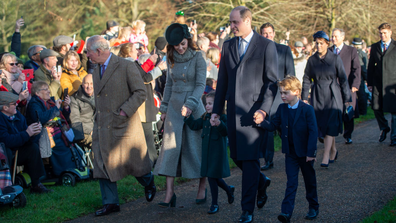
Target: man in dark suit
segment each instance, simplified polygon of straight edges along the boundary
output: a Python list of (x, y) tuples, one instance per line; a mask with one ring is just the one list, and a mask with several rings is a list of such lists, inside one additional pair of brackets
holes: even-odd
[(357, 50), (358, 56), (359, 56), (359, 60), (361, 67), (361, 81), (359, 89), (357, 93), (357, 101), (359, 113), (359, 115), (366, 115), (367, 113), (367, 99), (368, 101), (366, 90), (365, 92), (367, 77), (367, 71), (368, 59), (367, 54), (363, 51), (362, 47), (363, 43), (362, 39), (358, 38), (354, 38), (352, 43), (353, 45)]
[[(295, 76), (295, 71), (294, 62), (291, 50), (289, 46), (281, 44), (274, 42), (276, 46), (277, 53), (278, 59), (278, 80), (282, 80), (288, 75)], [(273, 168), (274, 144), (274, 132), (268, 132), (267, 142), (262, 151), (266, 164), (265, 166), (261, 167), (261, 170), (267, 170)], [(269, 40), (274, 41), (275, 36), (275, 32), (274, 27), (271, 23), (264, 23), (260, 28), (261, 35)], [(278, 91), (270, 111), (270, 118), (272, 118), (276, 111), (278, 107), (282, 102), (279, 91)]]
[[(369, 91), (373, 93), (372, 106), (376, 118), (381, 131), (379, 142), (385, 141), (387, 133), (391, 130), (391, 142), (390, 146), (396, 146), (396, 94), (395, 90), (396, 82), (396, 74), (395, 76), (396, 65), (395, 61), (396, 55), (396, 42), (391, 37), (392, 34), (391, 25), (387, 23), (382, 23), (378, 29), (381, 40), (371, 46), (371, 50), (368, 68), (368, 77), (367, 82)], [(388, 122), (384, 116), (384, 112), (388, 112), (391, 113), (391, 128), (389, 128)]]
[(275, 84), (278, 73), (277, 57), (275, 44), (271, 41), (261, 36), (251, 28), (252, 15), (250, 10), (244, 6), (238, 6), (231, 11), (230, 17), (231, 29), (236, 37), (224, 42), (221, 58), (218, 83), (211, 121), (213, 126), (219, 117), (218, 114), (221, 114), (227, 99), (227, 109), (230, 151), (231, 157), (239, 168), (243, 171), (242, 178), (242, 201), (241, 203), (243, 212), (238, 222), (252, 222), (256, 195), (257, 193), (257, 204), (258, 208), (262, 208), (267, 200), (266, 189), (270, 183), (270, 179), (260, 172), (260, 164), (259, 160), (261, 148), (265, 145), (264, 130), (256, 127), (255, 122), (261, 123), (270, 111), (277, 88)]
[[(351, 90), (352, 100), (352, 105), (354, 109), (354, 118), (356, 118), (360, 115), (356, 108), (357, 102), (357, 92), (360, 86), (361, 78), (361, 68), (358, 54), (356, 48), (346, 45), (343, 43), (345, 36), (345, 32), (341, 29), (335, 28), (332, 32), (332, 41), (334, 45), (330, 49), (331, 51), (340, 56), (342, 60), (348, 80), (349, 86)], [(344, 120), (344, 132), (343, 136), (346, 144), (352, 144), (352, 133), (354, 129), (354, 120), (353, 118), (348, 121)]]

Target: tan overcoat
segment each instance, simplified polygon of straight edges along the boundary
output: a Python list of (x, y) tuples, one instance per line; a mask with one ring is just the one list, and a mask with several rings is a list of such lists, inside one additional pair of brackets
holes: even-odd
[[(139, 115), (136, 111), (146, 98), (145, 86), (140, 74), (134, 62), (132, 62), (119, 57), (112, 54), (108, 65), (101, 79), (98, 65), (93, 74), (95, 101), (97, 112), (94, 123), (92, 148), (95, 156), (94, 163), (94, 178), (100, 178), (109, 179), (113, 182), (117, 181), (128, 175), (139, 177), (151, 172), (151, 167), (146, 145), (145, 138)], [(127, 114), (127, 117), (119, 116), (121, 109)]]

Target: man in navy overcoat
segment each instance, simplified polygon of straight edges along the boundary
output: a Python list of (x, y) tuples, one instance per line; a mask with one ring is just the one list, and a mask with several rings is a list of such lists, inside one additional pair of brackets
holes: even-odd
[(270, 179), (260, 172), (260, 149), (264, 147), (265, 138), (264, 137), (265, 130), (257, 127), (255, 123), (263, 121), (269, 112), (275, 95), (277, 90), (275, 83), (277, 81), (278, 69), (277, 53), (275, 43), (261, 36), (251, 28), (252, 15), (250, 10), (244, 6), (238, 6), (232, 10), (230, 17), (231, 29), (236, 37), (224, 42), (222, 51), (216, 95), (211, 119), (212, 123), (217, 119), (222, 112), (226, 99), (227, 101), (227, 108), (229, 139), (231, 157), (239, 168), (243, 171), (242, 178), (242, 199), (241, 204), (243, 212), (238, 222), (249, 222), (253, 221), (253, 214), (255, 203), (256, 193), (257, 195), (257, 205), (259, 208), (263, 207), (267, 199), (266, 190), (270, 183)]

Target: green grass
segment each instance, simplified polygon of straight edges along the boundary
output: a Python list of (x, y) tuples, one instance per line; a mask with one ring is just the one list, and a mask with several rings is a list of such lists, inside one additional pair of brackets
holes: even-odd
[(392, 223), (396, 222), (396, 198), (395, 198), (387, 204), (382, 210), (376, 212), (372, 215), (369, 217), (368, 217), (361, 221), (361, 223)]
[[(77, 183), (75, 187), (56, 186), (47, 187), (55, 191), (52, 193), (39, 195), (35, 194), (30, 194), (29, 190), (25, 188), (24, 192), (27, 198), (27, 203), (26, 207), (20, 209), (16, 209), (6, 206), (0, 207), (0, 222), (11, 222), (15, 223), (22, 222), (27, 222), (27, 218), (29, 218), (29, 222), (60, 222), (76, 218), (84, 215), (89, 214), (102, 207), (101, 195), (98, 181), (85, 181)], [(129, 176), (117, 182), (120, 201), (121, 204), (135, 200), (140, 197), (144, 196), (144, 187), (141, 186), (134, 177)], [(161, 177), (155, 176), (155, 182), (158, 189), (163, 191), (165, 188), (165, 177)], [(186, 181), (188, 179), (181, 178), (177, 178), (176, 185)]]
[(368, 107), (367, 110), (367, 114), (365, 116), (361, 116), (358, 118), (354, 119), (355, 123), (356, 124), (361, 123), (365, 121), (375, 119), (374, 111), (370, 108), (372, 107)]

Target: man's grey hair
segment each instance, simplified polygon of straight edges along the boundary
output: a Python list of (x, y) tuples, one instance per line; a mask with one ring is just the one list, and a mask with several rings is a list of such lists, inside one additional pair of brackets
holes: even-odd
[(206, 44), (210, 44), (210, 40), (206, 37), (199, 37), (197, 41), (197, 45), (199, 48), (206, 43)]
[(144, 54), (140, 55), (138, 59), (138, 63), (141, 65), (147, 61), (151, 55), (152, 54)]
[(341, 36), (345, 37), (345, 31), (344, 30), (339, 28), (336, 28), (332, 30), (332, 33), (334, 33), (334, 31), (339, 31)]
[(88, 50), (95, 51), (98, 49), (103, 50), (101, 51), (109, 50), (110, 48), (109, 44), (103, 37), (99, 35), (97, 35), (90, 37), (87, 41), (87, 48), (90, 44), (90, 49)]
[(36, 52), (36, 48), (40, 47), (44, 49), (46, 49), (46, 47), (42, 45), (34, 45), (30, 47), (29, 48), (27, 52), (28, 56), (30, 59), (31, 61), (32, 59), (33, 54), (37, 53)]

